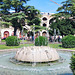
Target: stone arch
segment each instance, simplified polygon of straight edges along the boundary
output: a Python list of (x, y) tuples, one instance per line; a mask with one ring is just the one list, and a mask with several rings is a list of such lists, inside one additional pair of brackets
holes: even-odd
[(20, 31), (19, 36), (19, 38), (22, 38), (21, 33)]
[(48, 19), (45, 17), (43, 17), (42, 20), (45, 21)]
[(46, 27), (48, 25), (44, 23), (43, 26)]
[(56, 21), (56, 17), (51, 17), (49, 20), (49, 24), (51, 24), (51, 23)]
[(11, 35), (14, 36), (14, 30)]
[(46, 36), (47, 32), (45, 31), (43, 31), (42, 34), (42, 36)]
[(4, 38), (7, 38), (9, 36), (9, 32), (7, 31), (5, 31), (4, 34)]

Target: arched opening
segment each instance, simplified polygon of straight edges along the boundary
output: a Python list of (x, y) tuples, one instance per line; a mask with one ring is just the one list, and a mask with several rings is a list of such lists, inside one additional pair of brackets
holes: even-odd
[(43, 26), (46, 27), (46, 24), (44, 22)]
[(22, 38), (21, 33), (20, 31), (19, 36), (20, 40)]
[(47, 32), (45, 30), (42, 34), (42, 36), (46, 36)]
[(12, 33), (12, 36), (14, 36), (14, 30)]
[(7, 38), (9, 36), (9, 32), (7, 31), (5, 31), (4, 34), (4, 38)]
[(46, 21), (47, 19), (45, 16), (42, 20)]

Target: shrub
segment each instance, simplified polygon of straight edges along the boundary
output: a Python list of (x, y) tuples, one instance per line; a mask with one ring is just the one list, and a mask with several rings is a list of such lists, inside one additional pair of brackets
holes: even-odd
[(69, 36), (65, 36), (62, 40), (62, 47), (67, 48), (75, 48), (75, 36), (71, 35), (67, 35)]
[(35, 40), (35, 46), (47, 46), (48, 45), (48, 41), (47, 37), (42, 36), (38, 36)]
[(75, 75), (75, 53), (73, 54), (72, 55), (71, 60), (70, 67), (74, 75)]
[(20, 43), (20, 39), (19, 39), (15, 36), (8, 36), (10, 37), (6, 38), (6, 45), (9, 46), (18, 46)]

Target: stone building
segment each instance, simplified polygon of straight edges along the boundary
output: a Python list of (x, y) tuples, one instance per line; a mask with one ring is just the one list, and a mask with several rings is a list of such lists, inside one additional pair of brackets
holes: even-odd
[[(52, 15), (51, 17), (52, 13), (47, 13), (41, 12), (41, 16), (42, 15), (40, 19), (41, 19), (41, 24), (39, 25), (47, 28), (49, 28), (49, 24), (50, 26), (49, 21), (52, 17)], [(14, 28), (11, 26), (8, 27), (10, 28), (2, 28), (1, 31), (1, 38), (3, 39), (8, 37), (9, 36), (15, 35), (14, 34)], [(44, 30), (40, 31), (40, 33), (41, 37), (43, 35), (44, 37), (46, 33), (48, 37), (49, 35), (49, 34), (47, 30)], [(20, 37), (21, 39), (21, 33), (18, 29), (16, 33), (19, 39)], [(24, 26), (22, 27), (26, 29), (29, 31), (31, 30), (29, 26), (28, 25), (26, 25)]]

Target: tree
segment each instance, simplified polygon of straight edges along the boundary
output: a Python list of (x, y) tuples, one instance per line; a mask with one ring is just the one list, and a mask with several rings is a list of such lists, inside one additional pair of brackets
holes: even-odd
[[(52, 34), (54, 29), (58, 30), (59, 29), (61, 33), (61, 35), (63, 35), (74, 34), (75, 32), (75, 28), (74, 30), (75, 26), (75, 23), (73, 19), (75, 15), (75, 0), (67, 0), (63, 2), (62, 1), (62, 6), (57, 9), (58, 13), (57, 13), (51, 16), (53, 16), (53, 17), (50, 21), (50, 28), (51, 26), (52, 30), (50, 30), (51, 35)], [(72, 19), (69, 18), (72, 17)]]
[[(14, 27), (14, 35), (16, 35), (16, 31), (19, 28), (21, 30), (22, 29), (22, 25), (25, 24), (25, 19), (27, 19), (28, 25), (33, 25), (33, 22), (34, 24), (40, 25), (40, 23), (41, 22), (40, 19), (38, 18), (38, 16), (40, 14), (40, 11), (34, 8), (33, 6), (27, 6), (26, 7), (24, 6), (27, 1), (29, 1), (29, 0), (9, 0), (10, 3), (9, 4), (7, 0), (2, 0), (0, 3), (1, 5), (0, 9), (1, 9), (1, 14), (5, 14), (5, 15), (3, 15), (3, 17), (2, 17), (5, 22), (3, 23), (7, 25), (8, 24), (9, 25), (10, 22), (11, 24)], [(15, 11), (15, 13), (11, 13), (8, 11), (11, 10), (11, 9)], [(8, 5), (10, 7), (5, 9), (4, 5)], [(23, 12), (23, 13), (19, 13), (19, 12)], [(4, 13), (3, 11), (5, 11)], [(30, 11), (30, 13), (28, 13)], [(25, 13), (23, 14), (23, 13)], [(24, 15), (24, 14), (26, 14)], [(3, 7), (2, 7), (3, 6)], [(26, 15), (26, 16), (25, 16)]]
[[(63, 37), (63, 35), (74, 34), (75, 24), (72, 20), (68, 19), (60, 19), (59, 21), (58, 17), (55, 22), (53, 22), (50, 26), (51, 30), (49, 30), (53, 32), (55, 28), (57, 31), (58, 31), (58, 29)], [(57, 32), (57, 33), (58, 33), (58, 32)]]
[[(25, 14), (23, 13), (14, 13), (11, 15), (5, 15), (2, 17), (5, 22), (2, 23), (5, 24), (12, 25), (13, 28), (14, 26), (14, 34), (16, 37), (16, 33), (17, 29), (23, 30), (22, 29), (22, 22), (24, 21), (25, 21)], [(25, 22), (24, 22), (24, 23), (25, 23)]]
[[(18, 13), (22, 10), (23, 10), (24, 6), (27, 1), (30, 1), (28, 0), (1, 0), (0, 3), (0, 14), (3, 14), (2, 19), (5, 21), (0, 24), (3, 24), (8, 25), (12, 25), (14, 28), (14, 35), (16, 35), (16, 30), (19, 29), (17, 28), (22, 29), (22, 25), (21, 21), (26, 21), (24, 20), (25, 16), (26, 15), (22, 14)], [(14, 10), (16, 12), (12, 14), (11, 14), (9, 10)], [(19, 22), (18, 23), (18, 21), (19, 21)], [(10, 23), (11, 23), (12, 24), (10, 24)]]
[(23, 10), (24, 6), (27, 1), (30, 1), (28, 0), (1, 0), (0, 2), (0, 6), (1, 12), (0, 13), (7, 14), (11, 13), (8, 11), (10, 10), (14, 10), (16, 12), (21, 12), (19, 11)]
[(9, 10), (11, 9), (11, 0), (0, 0), (0, 13), (7, 14), (9, 14)]
[(27, 17), (26, 17), (28, 25), (30, 26), (34, 24), (36, 25), (40, 25), (41, 21), (39, 18), (41, 15), (40, 16), (40, 11), (34, 8), (34, 6), (26, 6), (25, 11), (24, 11)]
[(71, 17), (69, 16), (74, 17), (75, 15), (75, 0), (67, 0), (61, 3), (64, 4), (56, 10), (60, 13), (62, 14), (60, 15), (67, 17), (65, 16)]

